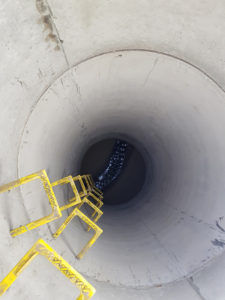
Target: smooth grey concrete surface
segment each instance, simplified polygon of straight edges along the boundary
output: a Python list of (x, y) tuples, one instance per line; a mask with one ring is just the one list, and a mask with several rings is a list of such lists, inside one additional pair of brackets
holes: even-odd
[[(116, 132), (127, 137), (139, 146), (147, 162), (154, 161), (154, 180), (150, 191), (148, 180), (141, 194), (129, 206), (118, 209), (105, 209), (104, 216), (99, 223), (104, 228), (104, 233), (97, 243), (81, 261), (77, 261), (74, 256), (87, 238), (76, 219), (60, 239), (52, 240), (51, 233), (61, 222), (61, 220), (13, 239), (9, 235), (10, 229), (42, 215), (48, 211), (46, 200), (36, 184), (0, 196), (1, 229), (0, 234), (0, 275), (2, 279), (39, 237), (44, 238), (97, 288), (95, 299), (188, 299), (224, 300), (225, 290), (221, 280), (224, 276), (224, 194), (225, 162), (224, 155), (225, 101), (223, 89), (225, 85), (224, 34), (225, 24), (224, 13), (225, 5), (223, 1), (166, 1), (142, 0), (99, 1), (69, 0), (64, 3), (58, 0), (45, 2), (22, 0), (9, 1), (3, 0), (0, 5), (1, 59), (0, 116), (0, 185), (45, 167), (52, 181), (71, 172), (71, 165), (75, 173), (83, 151), (90, 142), (98, 136), (107, 137)], [(43, 259), (37, 259), (21, 276), (3, 297), (7, 299), (74, 299), (77, 291)], [(150, 51), (114, 51), (122, 49), (142, 49)]]

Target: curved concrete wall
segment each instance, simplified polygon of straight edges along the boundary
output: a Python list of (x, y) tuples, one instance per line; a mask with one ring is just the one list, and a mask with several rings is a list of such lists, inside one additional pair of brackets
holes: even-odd
[[(117, 208), (105, 208), (104, 215), (100, 222), (104, 234), (86, 256), (80, 261), (75, 260), (75, 255), (86, 238), (79, 223), (75, 220), (61, 238), (54, 241), (50, 233), (59, 225), (58, 221), (13, 239), (9, 236), (9, 230), (47, 212), (46, 201), (36, 185), (27, 185), (20, 190), (1, 195), (1, 249), (0, 274), (2, 279), (38, 238), (43, 237), (97, 288), (95, 299), (187, 299), (224, 299), (224, 286), (221, 281), (224, 276), (224, 192), (225, 163), (224, 156), (225, 144), (224, 140), (225, 116), (223, 38), (225, 23), (222, 12), (224, 8), (223, 1), (191, 1), (187, 3), (159, 1), (79, 1), (69, 0), (63, 4), (59, 1), (4, 1), (0, 4), (1, 36), (1, 99), (0, 103), (1, 141), (0, 183), (5, 183), (45, 167), (52, 181), (63, 176), (77, 171), (82, 154), (92, 140), (117, 133), (131, 140), (143, 154), (149, 171), (143, 191), (128, 205)], [(73, 299), (76, 292), (65, 279), (40, 258), (27, 269), (5, 295), (5, 299), (43, 299)], [(153, 165), (153, 179), (150, 172)]]

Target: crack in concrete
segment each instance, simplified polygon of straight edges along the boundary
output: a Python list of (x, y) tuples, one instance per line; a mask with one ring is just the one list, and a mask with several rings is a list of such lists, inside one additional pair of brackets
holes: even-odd
[(205, 222), (205, 221), (198, 218), (194, 216), (191, 216), (184, 211), (179, 210), (179, 209), (167, 202), (163, 200), (164, 203), (169, 206), (176, 211), (185, 216), (191, 219), (200, 224), (200, 223), (217, 232), (218, 232), (218, 230), (215, 226), (215, 225)]
[(150, 77), (150, 76), (154, 70), (157, 64), (159, 59), (157, 57), (154, 62), (152, 67), (148, 73), (144, 82), (143, 85), (144, 87), (146, 85)]
[[(152, 231), (142, 219), (142, 222), (151, 234), (155, 239), (161, 248), (168, 256), (174, 264), (174, 266), (176, 266), (176, 270), (178, 274), (182, 277), (184, 272), (183, 267), (181, 263), (178, 259), (176, 255), (172, 252), (167, 249), (166, 248), (163, 244), (159, 239), (156, 234), (152, 232)], [(171, 272), (174, 270), (170, 269), (167, 265), (168, 270)], [(179, 265), (179, 269), (177, 266), (177, 265)]]
[(193, 279), (193, 277), (189, 277), (191, 278), (187, 278), (187, 281), (192, 288), (194, 290), (201, 300), (206, 300), (203, 296), (200, 290), (200, 289), (196, 284)]
[(216, 226), (224, 233), (225, 233), (225, 229), (221, 226), (220, 225), (218, 221), (216, 221)]

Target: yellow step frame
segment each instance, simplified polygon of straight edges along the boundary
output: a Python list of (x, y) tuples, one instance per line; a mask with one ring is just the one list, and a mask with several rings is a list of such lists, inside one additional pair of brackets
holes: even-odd
[(76, 184), (76, 181), (79, 181), (80, 185), (81, 185), (82, 191), (79, 193), (80, 197), (83, 197), (88, 195), (88, 193), (82, 178), (83, 177), (79, 175), (74, 177), (73, 178), (73, 179)]
[(65, 205), (61, 207), (60, 208), (61, 211), (65, 210), (73, 206), (77, 205), (81, 203), (81, 199), (78, 191), (72, 176), (69, 176), (65, 177), (50, 184), (54, 187), (58, 185), (61, 185), (70, 184), (71, 187), (73, 191), (74, 195), (75, 196), (67, 200), (71, 203)]
[(11, 190), (22, 185), (37, 179), (40, 179), (42, 183), (52, 209), (52, 211), (50, 215), (46, 216), (22, 226), (16, 228), (10, 231), (11, 235), (11, 236), (16, 237), (15, 236), (19, 235), (43, 225), (48, 223), (61, 217), (62, 215), (57, 201), (51, 185), (49, 179), (45, 170), (44, 169), (37, 172), (21, 178), (17, 180), (4, 185), (0, 187), (0, 193), (6, 192)]
[(77, 300), (88, 300), (92, 298), (96, 291), (94, 287), (79, 273), (71, 266), (70, 266), (66, 260), (65, 260), (53, 249), (43, 240), (39, 239), (18, 263), (0, 283), (0, 296), (4, 294), (22, 272), (31, 262), (37, 255), (41, 255), (47, 258), (48, 261), (50, 262), (62, 273), (80, 290), (80, 294)]
[(92, 188), (100, 195), (103, 196), (103, 192), (95, 186), (95, 184), (93, 178), (89, 173), (88, 175), (86, 175)]
[(57, 238), (64, 230), (72, 220), (73, 218), (77, 216), (93, 229), (95, 232), (94, 236), (91, 238), (79, 253), (77, 256), (78, 259), (81, 259), (87, 251), (96, 241), (103, 232), (103, 230), (92, 221), (84, 214), (77, 208), (76, 207), (66, 219), (63, 223), (53, 235), (54, 238)]
[[(95, 214), (92, 214), (93, 217), (96, 213), (98, 215), (92, 220), (94, 223), (98, 223), (96, 222), (100, 219), (103, 214), (103, 212), (95, 205), (86, 197), (85, 197), (82, 199), (82, 203), (79, 205), (78, 206), (79, 210), (85, 203), (87, 204), (93, 209)], [(89, 226), (87, 230), (88, 231), (92, 228)]]

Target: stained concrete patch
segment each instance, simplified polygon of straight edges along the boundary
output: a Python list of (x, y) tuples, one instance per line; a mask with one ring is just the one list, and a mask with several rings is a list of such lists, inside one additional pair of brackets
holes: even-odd
[(43, 0), (36, 0), (36, 5), (37, 9), (41, 15), (42, 14), (45, 13), (47, 11), (47, 7)]
[(225, 246), (225, 241), (220, 240), (216, 239), (212, 241), (212, 243), (215, 247), (216, 246), (224, 248)]
[(55, 44), (56, 44), (54, 49), (57, 51), (61, 50), (60, 49), (60, 45), (61, 41), (58, 37), (57, 34), (54, 24), (54, 23), (52, 20), (51, 12), (48, 7), (45, 1), (43, 0), (36, 0), (36, 7), (41, 16), (39, 23), (44, 25), (44, 32), (47, 31), (48, 33), (45, 39), (46, 42), (51, 41)]

